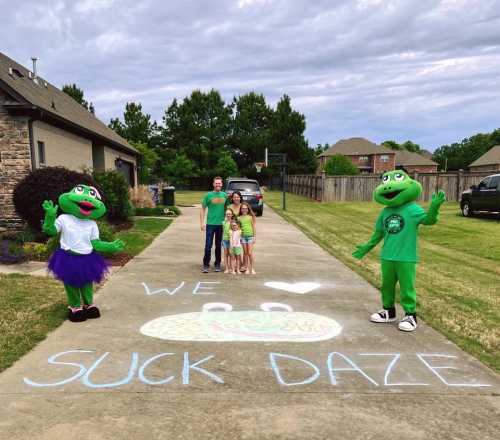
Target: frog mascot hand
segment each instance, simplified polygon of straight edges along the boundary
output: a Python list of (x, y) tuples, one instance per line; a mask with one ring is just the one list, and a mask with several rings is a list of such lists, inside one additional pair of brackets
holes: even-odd
[(81, 322), (87, 319), (100, 317), (100, 312), (93, 302), (93, 283), (101, 282), (108, 270), (108, 264), (98, 252), (117, 252), (124, 248), (123, 242), (119, 240), (111, 242), (106, 242), (99, 240), (99, 231), (95, 220), (102, 217), (106, 213), (106, 208), (97, 189), (82, 184), (77, 186), (67, 193), (61, 194), (58, 200), (60, 208), (64, 213), (56, 218), (58, 207), (51, 201), (44, 201), (42, 205), (45, 215), (42, 230), (50, 236), (54, 236), (61, 232), (60, 247), (53, 253), (49, 260), (48, 269), (64, 284), (69, 306), (69, 320), (75, 322)]
[(437, 224), (440, 205), (445, 201), (445, 194), (442, 190), (433, 195), (427, 214), (415, 201), (421, 195), (422, 189), (420, 183), (412, 179), (403, 171), (397, 170), (384, 173), (382, 177), (382, 183), (374, 189), (374, 201), (386, 206), (381, 212), (376, 221), (374, 233), (368, 242), (358, 247), (352, 255), (359, 260), (383, 239), (384, 241), (380, 256), (381, 260), (382, 281), (381, 292), (383, 309), (376, 313), (372, 314), (370, 320), (377, 323), (384, 323), (396, 321), (395, 296), (396, 285), (399, 280), (401, 304), (406, 315), (399, 323), (398, 328), (403, 331), (413, 331), (417, 328), (415, 279), (416, 275), (418, 226), (422, 224), (429, 225)]

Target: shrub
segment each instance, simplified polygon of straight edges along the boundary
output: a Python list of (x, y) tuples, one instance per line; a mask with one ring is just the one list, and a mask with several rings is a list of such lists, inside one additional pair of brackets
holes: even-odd
[(136, 208), (152, 208), (156, 205), (153, 200), (152, 195), (147, 185), (140, 185), (129, 189), (129, 196), (133, 206)]
[(355, 175), (359, 174), (359, 170), (352, 162), (348, 157), (341, 154), (335, 154), (328, 159), (325, 165), (325, 171), (327, 175)]
[(129, 197), (129, 188), (124, 176), (119, 171), (104, 171), (106, 172), (95, 173), (93, 177), (100, 187), (106, 199), (106, 204), (107, 212), (106, 216), (109, 221), (113, 223), (125, 222), (132, 214), (132, 208)]
[(47, 244), (42, 243), (30, 242), (25, 242), (23, 245), (23, 249), (29, 260), (40, 261), (46, 261), (50, 255)]
[(42, 206), (43, 200), (51, 200), (57, 205), (60, 194), (70, 191), (74, 187), (79, 184), (83, 184), (95, 186), (101, 191), (101, 188), (93, 181), (92, 177), (87, 174), (69, 170), (63, 167), (46, 167), (32, 171), (22, 180), (15, 186), (13, 198), (16, 211), (20, 216), (24, 220), (36, 231), (41, 231), (41, 224), (45, 215)]
[(27, 259), (26, 255), (21, 245), (11, 240), (0, 240), (0, 264), (14, 264), (23, 262)]

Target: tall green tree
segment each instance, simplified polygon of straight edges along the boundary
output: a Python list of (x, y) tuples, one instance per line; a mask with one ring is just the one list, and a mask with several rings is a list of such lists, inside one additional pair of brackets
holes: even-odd
[(87, 102), (84, 98), (84, 91), (77, 86), (78, 85), (74, 84), (67, 84), (62, 86), (62, 91), (73, 98), (77, 102), (87, 109), (90, 113), (95, 114), (95, 109), (92, 102)]
[(287, 153), (288, 169), (289, 174), (314, 173), (316, 169), (316, 160), (314, 150), (309, 147), (304, 135), (306, 124), (304, 115), (292, 109), (290, 97), (284, 94), (277, 105), (276, 109), (273, 114), (270, 137), (271, 143), (271, 152), (282, 153)]
[(233, 99), (234, 114), (233, 123), (233, 131), (230, 144), (240, 169), (245, 170), (251, 170), (256, 162), (263, 162), (265, 154), (265, 148), (270, 146), (270, 130), (272, 122), (273, 113), (272, 109), (268, 106), (263, 95), (250, 92)]
[(196, 175), (212, 175), (221, 151), (229, 151), (228, 146), (232, 129), (232, 107), (225, 104), (218, 91), (213, 89), (206, 93), (199, 90), (194, 91), (179, 104), (175, 99), (166, 111), (163, 119), (165, 127), (162, 131), (162, 149), (175, 151), (175, 154), (182, 153), (196, 165)]
[(387, 140), (382, 143), (382, 145), (393, 150), (406, 150), (411, 152), (420, 153), (421, 149), (420, 145), (417, 144), (409, 140), (406, 141), (401, 144), (400, 144), (393, 140)]
[(435, 150), (433, 156), (433, 160), (439, 163), (441, 170), (452, 170), (465, 169), (473, 162), (494, 146), (500, 144), (500, 128), (499, 128), (490, 133), (480, 133), (464, 139), (460, 142), (453, 143), (450, 145), (443, 145)]
[(402, 148), (400, 144), (393, 140), (387, 140), (383, 142), (382, 143), (381, 145), (393, 150), (401, 150)]
[(140, 184), (148, 184), (154, 182), (155, 174), (155, 170), (158, 163), (160, 157), (155, 150), (149, 147), (146, 143), (140, 142), (136, 142), (130, 141), (131, 145), (135, 147), (141, 154), (139, 158), (137, 166), (138, 168), (138, 179)]
[(157, 130), (156, 122), (151, 120), (151, 116), (143, 112), (141, 103), (137, 103), (131, 102), (126, 104), (125, 111), (123, 117), (124, 123), (118, 118), (112, 118), (108, 126), (130, 142), (149, 144), (152, 138), (155, 134)]
[(220, 176), (224, 179), (231, 176), (236, 176), (238, 172), (238, 168), (236, 163), (229, 152), (223, 151), (219, 156), (217, 163), (214, 170), (214, 174)]

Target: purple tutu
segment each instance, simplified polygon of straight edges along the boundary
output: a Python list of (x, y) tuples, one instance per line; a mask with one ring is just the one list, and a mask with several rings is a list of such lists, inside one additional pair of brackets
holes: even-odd
[(51, 256), (48, 263), (48, 270), (54, 274), (56, 278), (63, 282), (72, 286), (80, 288), (89, 283), (100, 283), (108, 271), (109, 265), (103, 257), (94, 251), (92, 253), (83, 255), (76, 255), (59, 248)]

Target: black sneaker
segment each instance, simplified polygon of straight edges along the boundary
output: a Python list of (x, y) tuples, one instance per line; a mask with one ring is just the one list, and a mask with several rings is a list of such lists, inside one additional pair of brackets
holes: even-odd
[(95, 319), (100, 318), (100, 311), (95, 305), (91, 305), (84, 308), (84, 309), (86, 312), (86, 318), (89, 319)]
[(221, 272), (221, 265), (215, 265), (214, 268), (214, 272)]
[(202, 271), (202, 273), (208, 273), (209, 271), (209, 267), (207, 266), (203, 266)]
[(387, 309), (383, 309), (375, 313), (374, 313), (370, 316), (370, 320), (371, 322), (380, 323), (385, 323), (394, 322), (396, 319), (396, 311), (394, 307), (393, 308)]
[(82, 308), (74, 308), (76, 309), (69, 308), (68, 313), (68, 319), (72, 322), (81, 322), (86, 321), (87, 317), (86, 311)]

